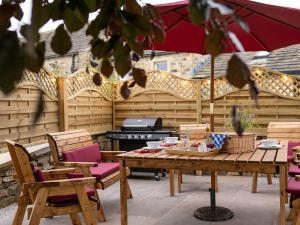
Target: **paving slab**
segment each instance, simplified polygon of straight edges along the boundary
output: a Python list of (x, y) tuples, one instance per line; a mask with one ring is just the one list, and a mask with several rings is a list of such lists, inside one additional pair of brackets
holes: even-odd
[[(278, 178), (273, 178), (273, 184), (268, 186), (266, 177), (259, 177), (258, 182), (258, 193), (251, 193), (252, 177), (248, 176), (219, 176), (219, 191), (216, 195), (217, 201), (217, 205), (229, 208), (234, 212), (234, 216), (231, 220), (220, 222), (207, 222), (196, 219), (193, 215), (194, 210), (200, 207), (209, 205), (210, 201), (209, 196), (210, 176), (200, 176), (184, 175), (183, 180), (182, 193), (176, 193), (176, 196), (170, 198), (169, 191), (169, 181), (168, 177), (164, 178), (158, 182), (152, 179), (147, 178), (141, 179), (128, 179), (135, 199), (128, 200), (129, 225), (257, 225), (278, 225), (279, 213), (279, 197)], [(119, 194), (119, 185), (118, 183), (104, 191), (99, 192), (107, 221), (99, 224), (108, 225), (120, 225)], [(0, 209), (0, 225), (10, 225), (17, 205), (15, 204), (6, 208)], [(43, 219), (40, 225), (50, 225), (54, 224), (61, 225), (67, 225), (71, 224), (68, 216), (60, 216), (52, 219)], [(25, 217), (23, 224), (26, 225), (29, 223)], [(286, 212), (289, 210), (287, 205)]]

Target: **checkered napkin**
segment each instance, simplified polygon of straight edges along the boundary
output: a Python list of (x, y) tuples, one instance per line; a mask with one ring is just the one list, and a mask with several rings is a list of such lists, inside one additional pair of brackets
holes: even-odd
[(223, 144), (224, 144), (225, 140), (226, 139), (228, 135), (224, 134), (217, 134), (213, 133), (215, 134), (210, 134), (210, 138), (211, 138), (214, 144), (217, 149), (221, 149)]

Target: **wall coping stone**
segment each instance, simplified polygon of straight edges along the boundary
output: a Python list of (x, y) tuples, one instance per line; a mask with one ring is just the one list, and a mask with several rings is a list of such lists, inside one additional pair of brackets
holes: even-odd
[[(37, 145), (26, 147), (26, 148), (30, 154), (37, 156), (44, 154), (50, 151), (49, 144), (47, 143), (42, 143)], [(7, 153), (1, 153), (0, 156), (0, 168), (6, 167), (12, 164), (12, 161), (9, 152), (5, 152)]]

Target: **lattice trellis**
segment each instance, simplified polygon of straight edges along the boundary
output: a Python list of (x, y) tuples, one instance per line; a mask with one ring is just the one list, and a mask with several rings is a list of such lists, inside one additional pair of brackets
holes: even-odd
[[(214, 87), (214, 93), (216, 98), (227, 94), (228, 93), (232, 92), (237, 89), (228, 83), (226, 79), (224, 77), (220, 77), (216, 79), (215, 78)], [(201, 98), (204, 99), (208, 99), (210, 96), (210, 80), (208, 79), (206, 80), (201, 81)]]
[[(136, 95), (142, 92), (152, 90), (156, 90), (165, 92), (170, 93), (180, 98), (190, 100), (195, 100), (197, 92), (196, 87), (197, 89), (197, 82), (193, 80), (181, 78), (173, 74), (167, 72), (159, 71), (153, 71), (147, 74), (147, 83), (146, 88), (142, 88), (137, 85), (131, 88), (131, 97)], [(115, 91), (116, 100), (119, 101), (124, 100), (120, 94), (120, 90), (122, 83), (117, 83)]]
[(49, 98), (53, 100), (58, 100), (57, 84), (55, 75), (52, 74), (47, 71), (43, 68), (42, 68), (38, 74), (29, 71), (25, 71), (22, 78), (20, 82), (18, 82), (18, 86), (31, 85), (35, 86), (41, 89)]
[(92, 80), (92, 76), (84, 71), (85, 70), (80, 70), (71, 76), (67, 77), (67, 85), (68, 99), (72, 99), (80, 93), (86, 90), (93, 90), (99, 93), (106, 99), (111, 101), (113, 97), (113, 84), (105, 79), (105, 78), (102, 79), (102, 83), (100, 87), (94, 84)]
[(269, 70), (265, 68), (259, 67), (252, 67), (251, 71), (252, 73), (253, 78), (256, 82), (256, 83), (259, 88), (270, 92), (283, 97), (294, 98), (300, 98), (300, 78), (296, 77), (297, 76), (288, 75), (278, 72)]

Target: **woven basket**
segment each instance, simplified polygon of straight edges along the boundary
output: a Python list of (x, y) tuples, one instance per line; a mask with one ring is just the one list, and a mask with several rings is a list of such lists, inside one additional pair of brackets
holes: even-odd
[(232, 153), (238, 153), (253, 152), (255, 149), (255, 134), (251, 133), (244, 133), (242, 137), (240, 137), (235, 133), (231, 132), (229, 133), (225, 133), (229, 135), (229, 136), (225, 141), (225, 142), (222, 147), (221, 152)]

